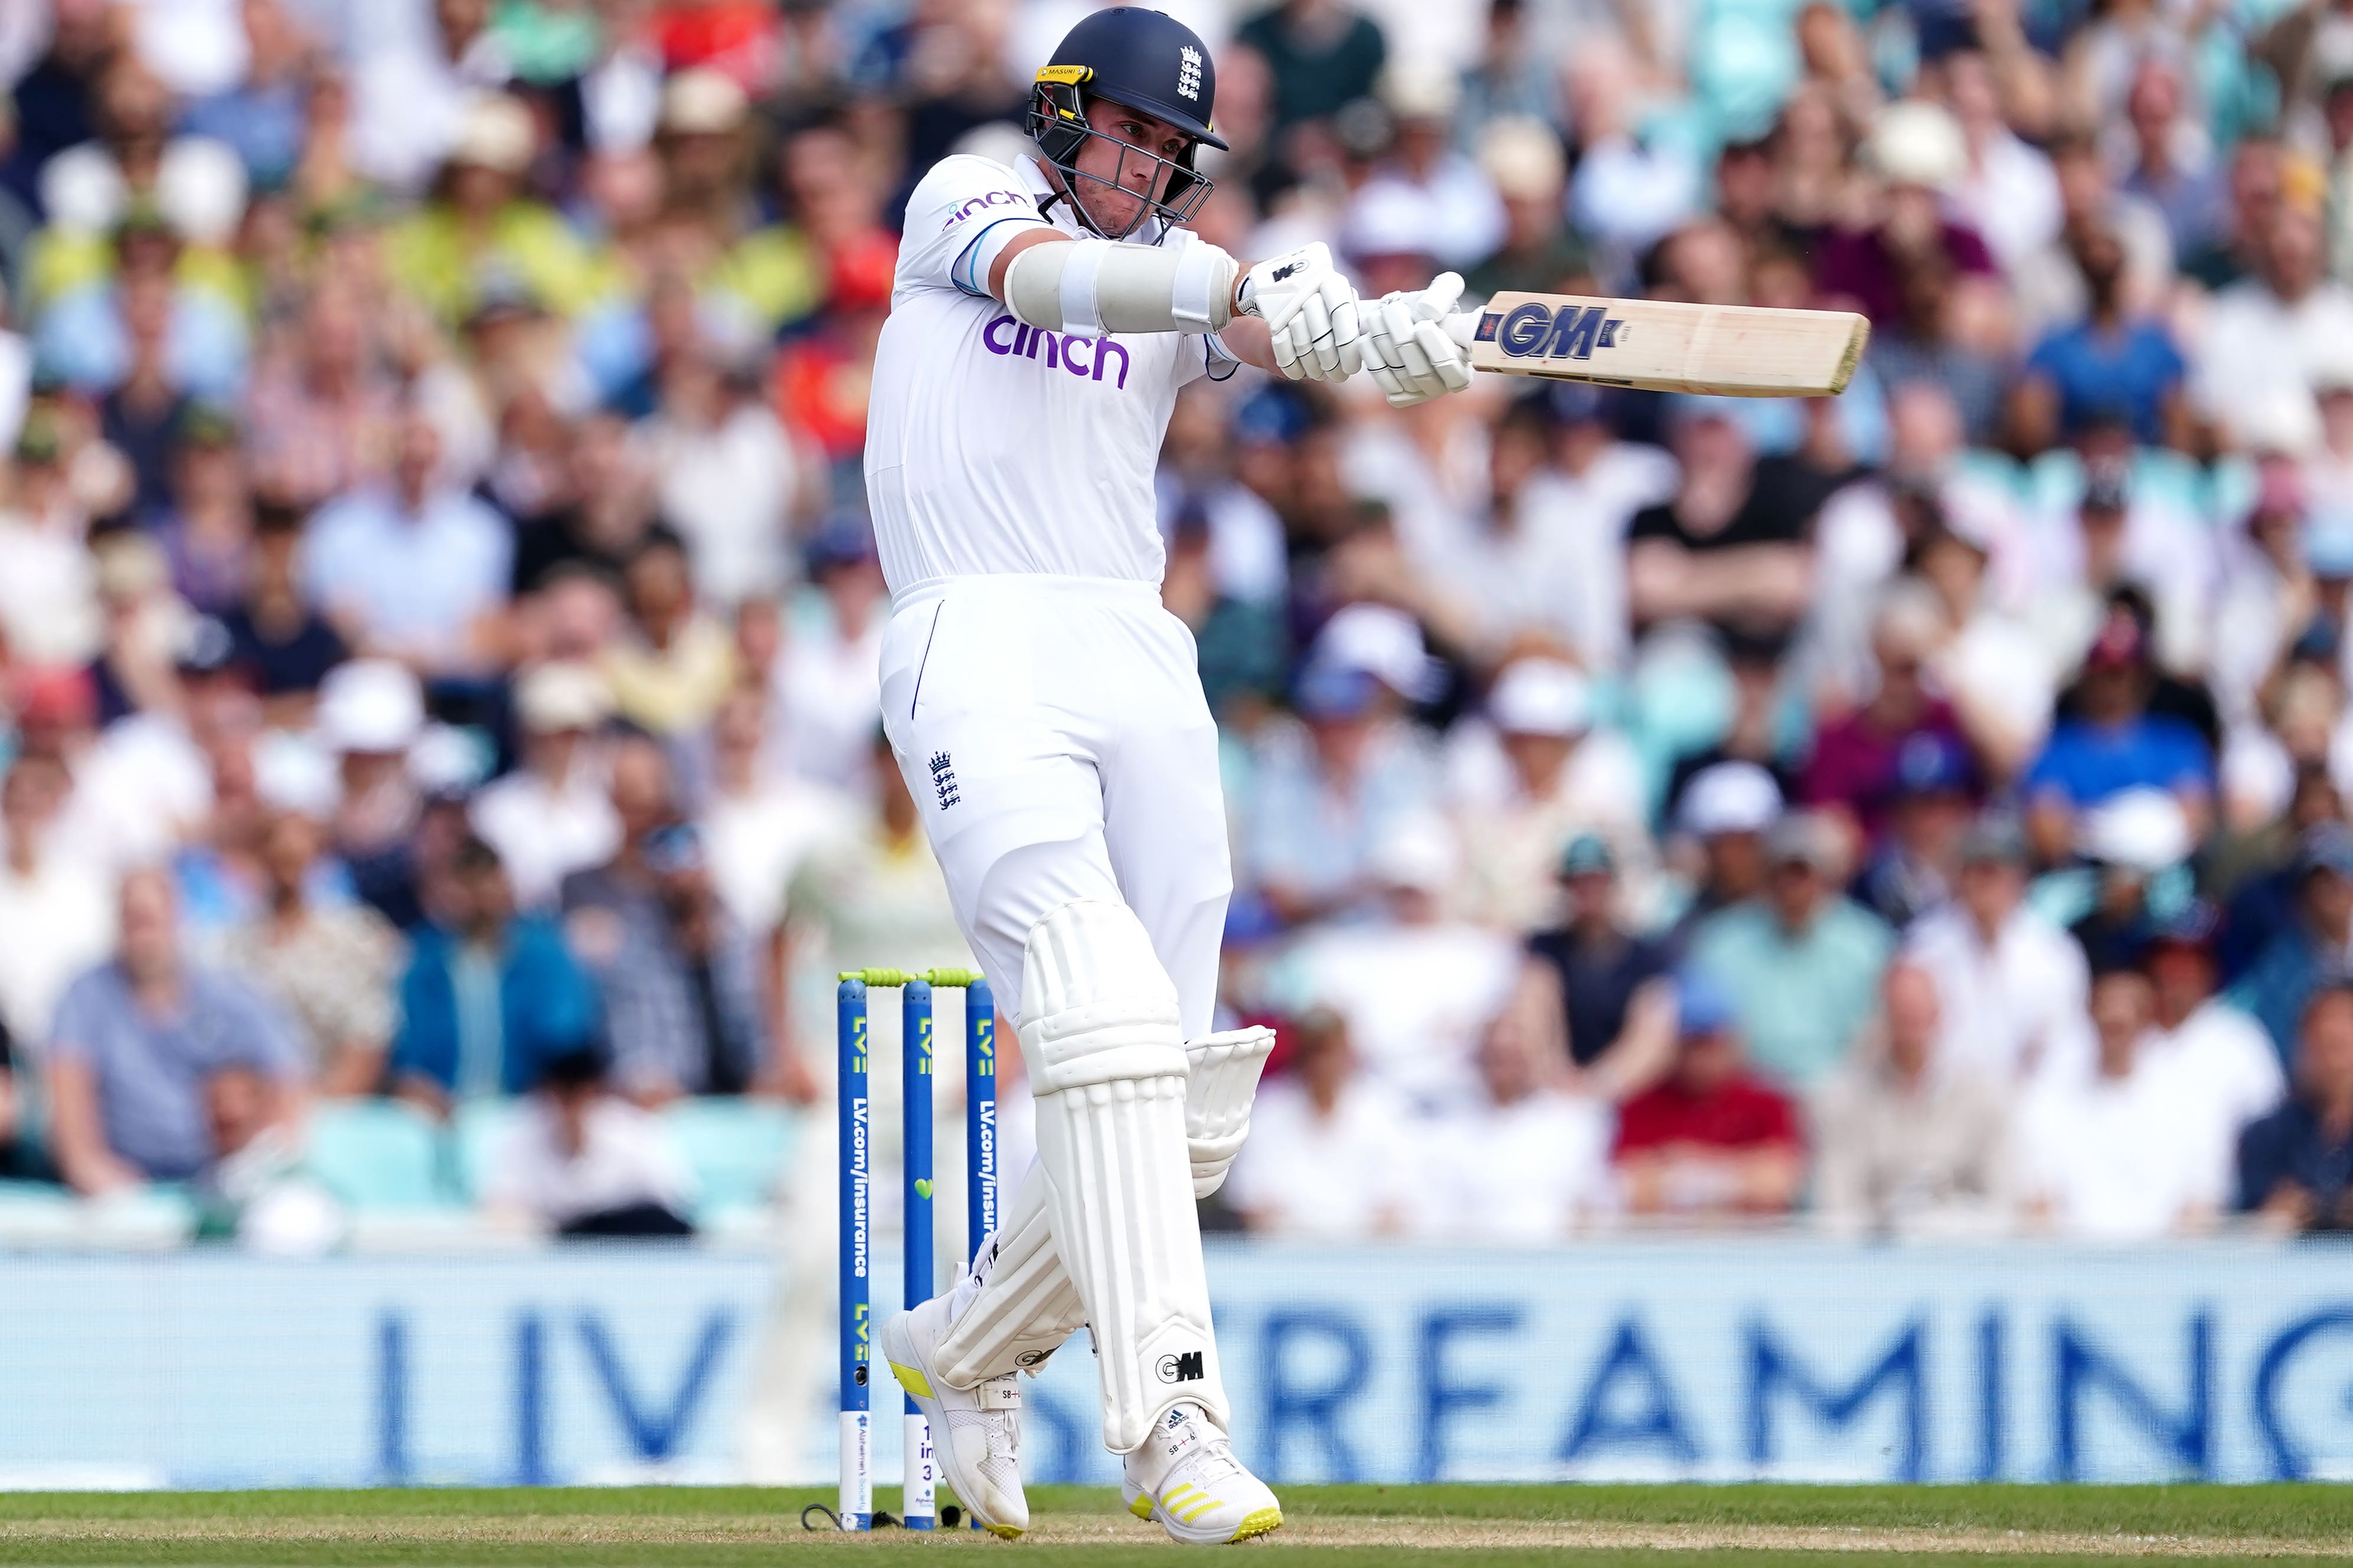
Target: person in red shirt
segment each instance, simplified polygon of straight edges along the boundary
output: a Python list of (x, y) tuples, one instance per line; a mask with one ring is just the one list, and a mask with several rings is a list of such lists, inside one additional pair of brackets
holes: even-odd
[(879, 233), (844, 246), (832, 258), (828, 293), (818, 329), (787, 346), (776, 359), (772, 389), (777, 415), (786, 426), (816, 442), (829, 462), (855, 470), (863, 450), (868, 401), (877, 340), (891, 306), (897, 243)]
[(1688, 972), (1676, 981), (1679, 1041), (1675, 1062), (1667, 1079), (1622, 1105), (1613, 1153), (1629, 1213), (1695, 1218), (1784, 1214), (1793, 1207), (1804, 1176), (1803, 1139), (1795, 1105), (1748, 1071), (1730, 999), (1711, 980)]

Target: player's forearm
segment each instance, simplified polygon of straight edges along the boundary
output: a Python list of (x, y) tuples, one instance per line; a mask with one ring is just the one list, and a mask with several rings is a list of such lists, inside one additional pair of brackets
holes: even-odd
[(1201, 242), (1173, 247), (1125, 244), (1099, 238), (1049, 238), (1026, 234), (1007, 244), (1001, 298), (1018, 321), (1034, 327), (1090, 336), (1116, 332), (1208, 332), (1221, 330), (1236, 314), (1238, 266), (1223, 251)]

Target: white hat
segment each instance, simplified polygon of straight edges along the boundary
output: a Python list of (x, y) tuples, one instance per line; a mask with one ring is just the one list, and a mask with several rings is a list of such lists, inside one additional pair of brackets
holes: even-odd
[(449, 164), (476, 164), (514, 176), (528, 170), (537, 147), (537, 129), (530, 111), (520, 100), (509, 95), (491, 93), (477, 98), (466, 110), (457, 139), (446, 157)]
[(2075, 836), (2077, 851), (2091, 859), (2147, 874), (2164, 870), (2187, 859), (2196, 842), (2188, 817), (2179, 802), (2169, 792), (2152, 786), (2137, 786), (2119, 792), (2083, 814)]
[(322, 744), (332, 752), (403, 753), (415, 740), (424, 722), (423, 696), (416, 677), (403, 665), (385, 659), (358, 659), (331, 669), (320, 689), (315, 728)]
[(2321, 444), (2322, 426), (2316, 398), (2307, 387), (2291, 383), (2282, 383), (2261, 389), (2225, 416), (2238, 442), (2251, 452), (2301, 458), (2309, 454)]
[(723, 134), (733, 131), (742, 123), (749, 110), (749, 99), (743, 87), (728, 75), (706, 66), (687, 68), (671, 77), (663, 89), (660, 120), (661, 130), (675, 134)]
[(1382, 104), (1398, 120), (1451, 120), (1461, 99), (1459, 76), (1443, 60), (1428, 57), (1395, 59), (1382, 71), (1376, 91)]
[(248, 187), (247, 166), (236, 150), (225, 142), (209, 137), (185, 136), (173, 139), (163, 153), (156, 177), (155, 202), (176, 232), (195, 244), (217, 247), (231, 241), (247, 208)]
[(1730, 760), (1709, 767), (1696, 774), (1685, 786), (1679, 818), (1684, 830), (1703, 837), (1730, 834), (1760, 832), (1779, 817), (1783, 803), (1779, 789), (1769, 773), (1755, 763)]
[(332, 755), (312, 740), (272, 731), (257, 742), (253, 755), (256, 792), (262, 803), (272, 810), (322, 819), (332, 816), (341, 802), (342, 791)]
[(1360, 602), (1344, 607), (1332, 616), (1315, 641), (1311, 662), (1320, 668), (1356, 670), (1374, 676), (1409, 701), (1424, 702), (1437, 697), (1442, 683), (1442, 665), (1427, 652), (1419, 624), (1409, 614), (1390, 606)]
[(1592, 724), (1590, 685), (1581, 672), (1565, 661), (1533, 656), (1513, 661), (1498, 678), (1487, 701), (1487, 713), (1498, 730), (1507, 733), (1566, 737), (1583, 734)]
[(1421, 189), (1395, 179), (1376, 178), (1362, 188), (1349, 206), (1342, 226), (1341, 247), (1351, 258), (1434, 255), (1440, 235), (1444, 229), (1444, 216), (1434, 198)]
[(1432, 815), (1419, 815), (1405, 820), (1382, 837), (1370, 857), (1370, 869), (1376, 881), (1384, 886), (1440, 895), (1452, 886), (1459, 868), (1460, 857), (1455, 836), (1443, 819)]
[(1481, 136), (1478, 150), (1479, 164), (1501, 195), (1506, 197), (1556, 197), (1566, 180), (1566, 159), (1559, 135), (1546, 122), (1530, 115), (1505, 116), (1492, 121)]
[(1892, 183), (1925, 186), (1940, 192), (1957, 184), (1967, 170), (1967, 146), (1957, 121), (1948, 110), (1934, 103), (1914, 100), (1892, 104), (1881, 113), (1865, 147), (1866, 162), (1884, 179)]
[(596, 671), (579, 664), (554, 662), (541, 665), (522, 678), (516, 688), (516, 705), (523, 728), (531, 733), (541, 734), (596, 728), (612, 713), (612, 698), (606, 681)]

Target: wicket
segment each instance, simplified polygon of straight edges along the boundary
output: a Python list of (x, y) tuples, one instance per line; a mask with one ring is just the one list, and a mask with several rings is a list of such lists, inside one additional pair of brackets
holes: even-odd
[[(838, 993), (840, 1356), (839, 1383), (840, 1471), (838, 1518), (843, 1531), (872, 1529), (871, 1411), (872, 1321), (870, 1299), (871, 1145), (868, 1086), (868, 990), (899, 988), (902, 995), (903, 1306), (912, 1309), (933, 1294), (933, 993), (935, 987), (965, 991), (965, 1184), (969, 1248), (974, 1256), (997, 1222), (998, 1172), (993, 995), (977, 971), (863, 969), (839, 973)], [(905, 1398), (902, 1524), (927, 1531), (935, 1525), (937, 1468), (927, 1422), (912, 1398)]]

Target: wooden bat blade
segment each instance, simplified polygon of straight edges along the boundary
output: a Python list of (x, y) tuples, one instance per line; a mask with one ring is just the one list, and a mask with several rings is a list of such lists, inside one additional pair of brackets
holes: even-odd
[(1449, 318), (1449, 331), (1469, 350), (1474, 369), (1657, 390), (1749, 396), (1832, 396), (1846, 388), (1869, 338), (1867, 319), (1853, 313), (1508, 292), (1496, 295), (1479, 314)]

